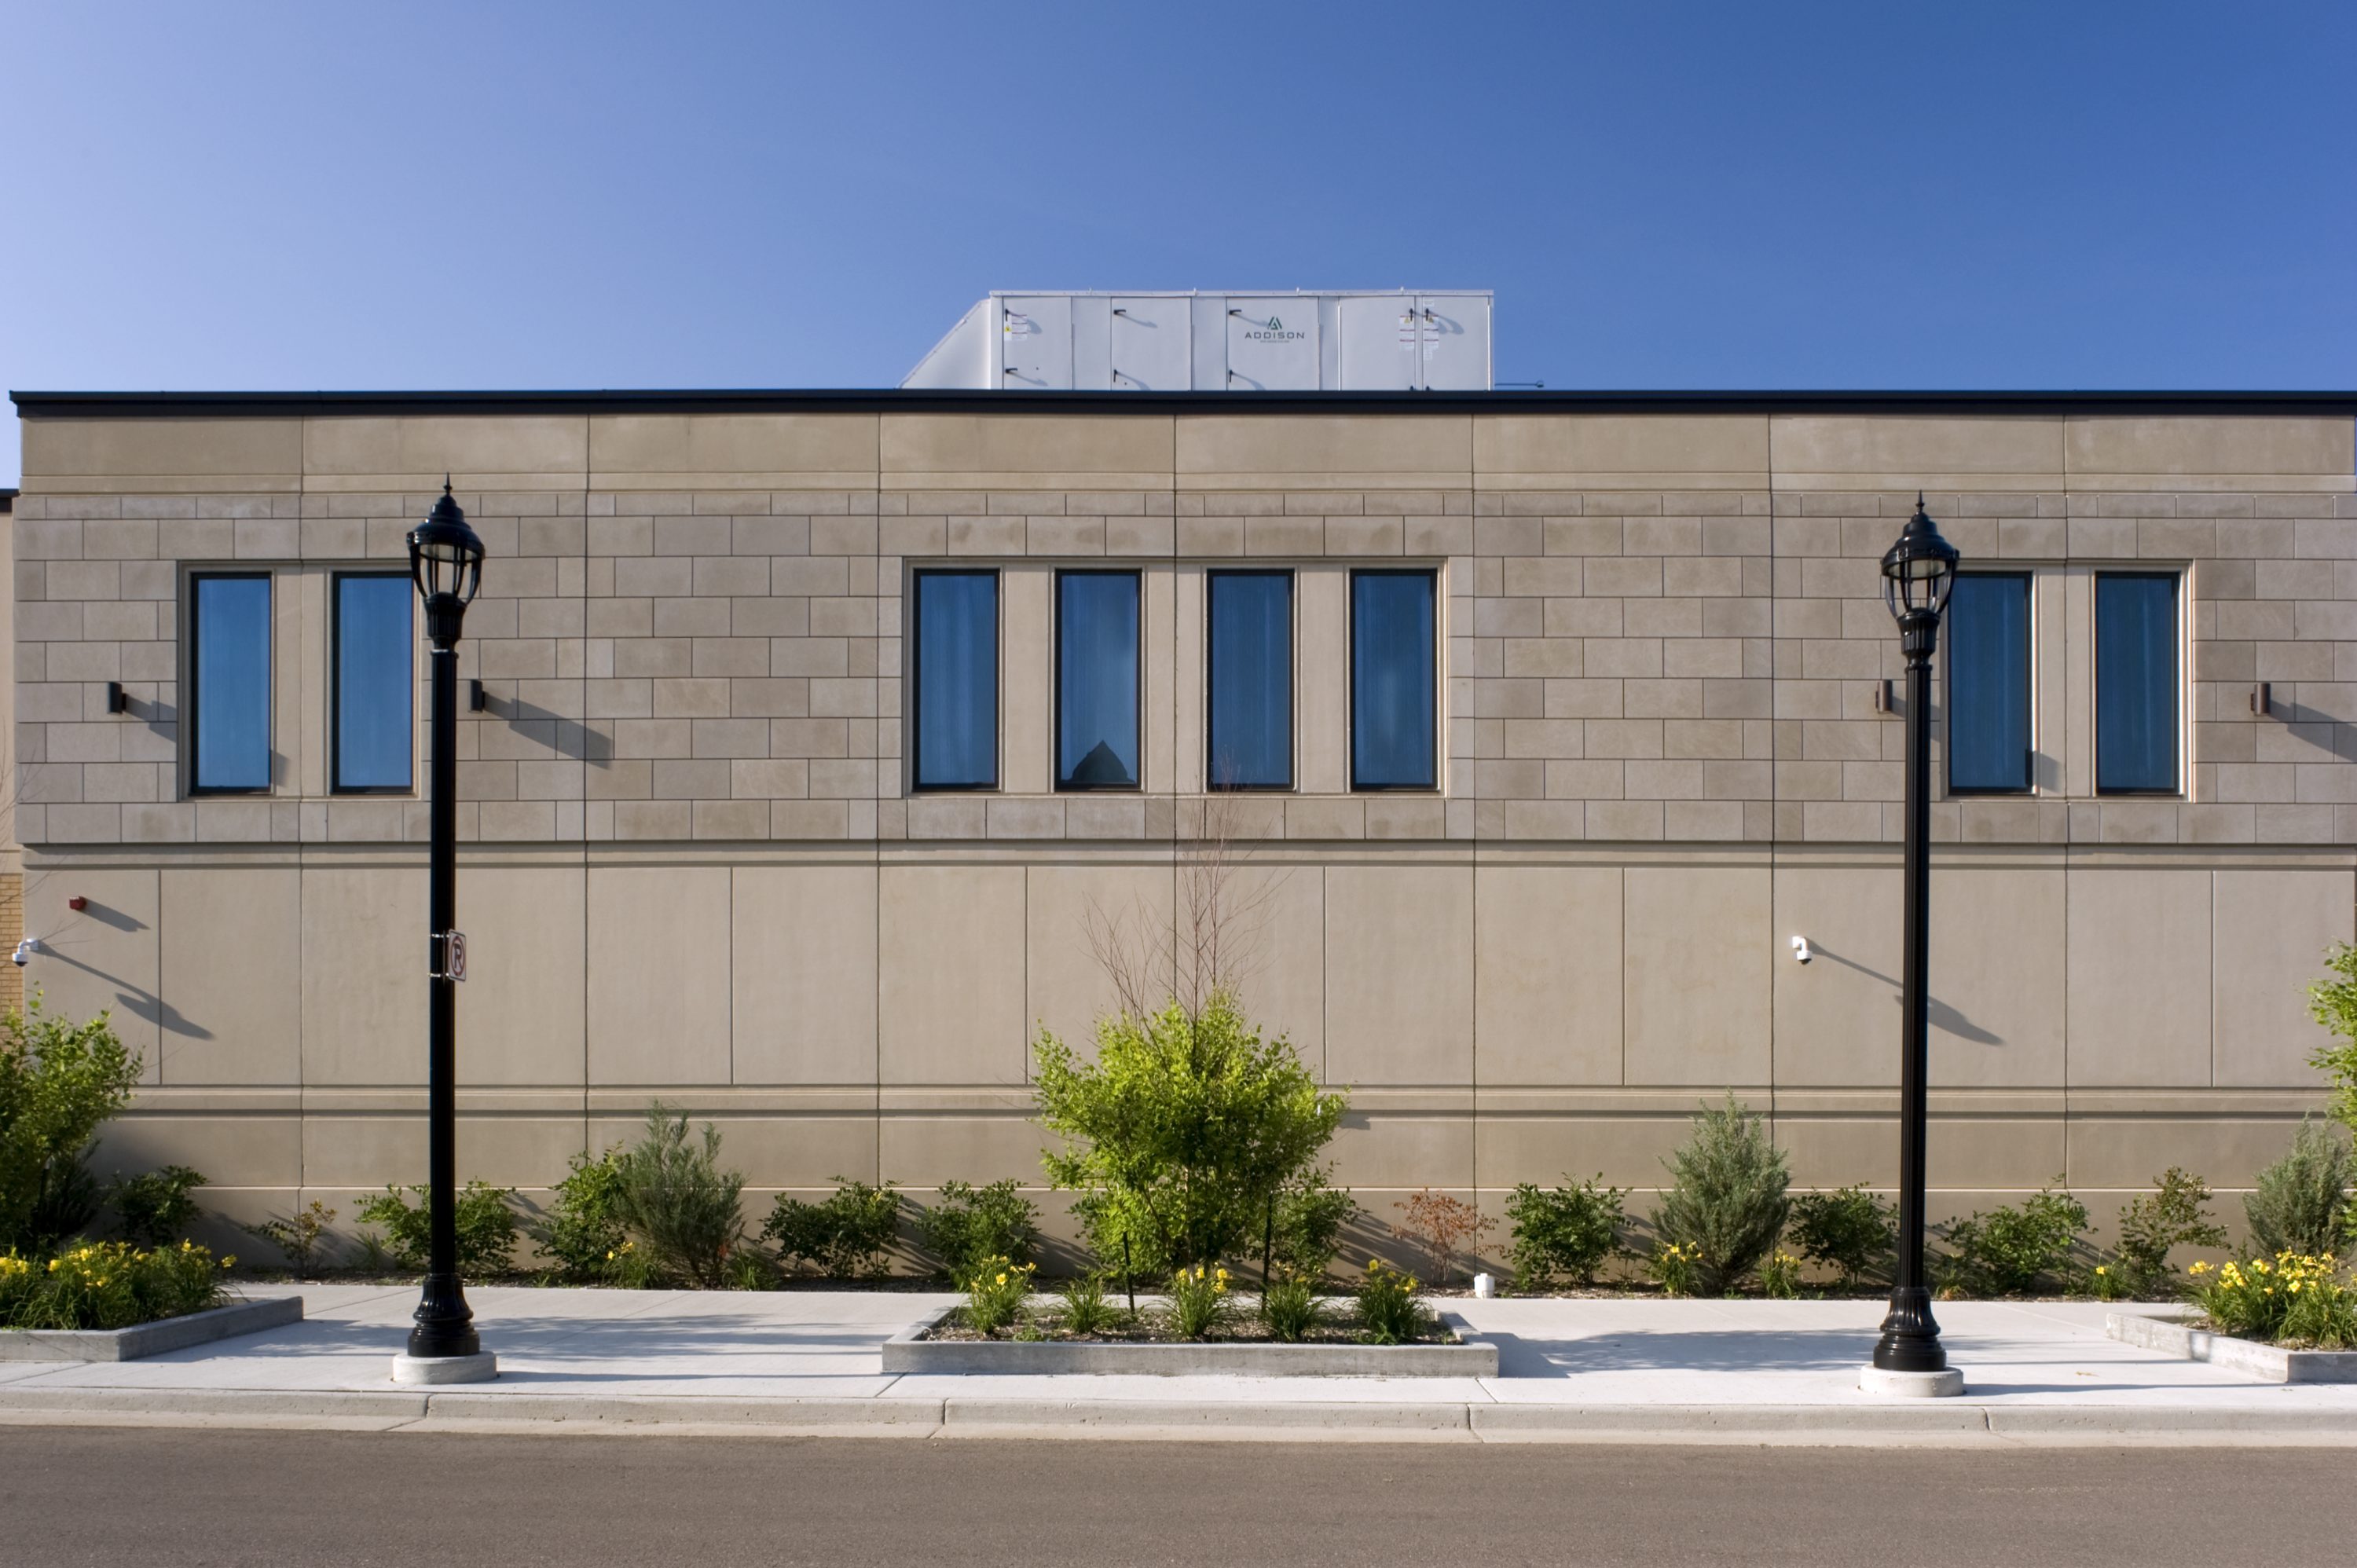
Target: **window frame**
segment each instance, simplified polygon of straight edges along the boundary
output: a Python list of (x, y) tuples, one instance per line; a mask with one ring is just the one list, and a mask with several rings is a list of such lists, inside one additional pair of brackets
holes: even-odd
[[(909, 789), (911, 794), (967, 794), (996, 792), (1004, 775), (1003, 737), (1006, 672), (1004, 646), (1005, 593), (1004, 574), (999, 567), (945, 566), (911, 568), (908, 637), (909, 647)], [(934, 576), (991, 579), (993, 660), (990, 772), (987, 781), (929, 783), (924, 780), (922, 741), (924, 727), (922, 703), (925, 635), (922, 598), (922, 580)]]
[[(1297, 793), (1299, 787), (1299, 595), (1297, 571), (1289, 567), (1208, 567), (1204, 572), (1203, 782), (1206, 793)], [(1280, 784), (1220, 783), (1213, 775), (1216, 699), (1217, 640), (1213, 633), (1213, 583), (1220, 578), (1281, 578), (1285, 585), (1286, 614), (1286, 682), (1288, 697), (1284, 782)]]
[[(328, 681), (328, 792), (330, 796), (406, 796), (417, 793), (418, 725), (417, 616), (414, 584), (409, 573), (391, 570), (339, 569), (329, 572), (328, 596), (329, 665)], [(409, 708), (409, 780), (402, 785), (346, 785), (341, 777), (342, 667), (343, 618), (340, 589), (344, 581), (361, 579), (399, 580), (411, 590), (406, 601), (409, 612), (407, 647)]]
[[(277, 789), (276, 711), (278, 573), (266, 569), (190, 571), (187, 576), (187, 625), (184, 638), (187, 663), (187, 700), (184, 704), (183, 740), (188, 796), (191, 798), (259, 798), (273, 795)], [(265, 585), (267, 598), (265, 644), (268, 654), (264, 681), (264, 738), (267, 780), (261, 786), (204, 785), (199, 774), (199, 751), (203, 691), (201, 683), (201, 584), (213, 581), (260, 581)]]
[[(1347, 575), (1348, 609), (1345, 656), (1346, 700), (1345, 763), (1348, 791), (1353, 794), (1392, 793), (1439, 794), (1445, 775), (1443, 753), (1446, 736), (1442, 701), (1446, 687), (1440, 655), (1445, 638), (1438, 568), (1433, 567), (1351, 567)], [(1356, 736), (1359, 727), (1357, 662), (1360, 632), (1356, 585), (1361, 576), (1413, 576), (1424, 578), (1430, 586), (1432, 608), (1430, 654), (1432, 682), (1429, 709), (1433, 732), (1429, 759), (1431, 781), (1427, 783), (1367, 784), (1359, 778)]]
[[(1052, 669), (1050, 719), (1049, 726), (1050, 789), (1053, 794), (1142, 794), (1146, 788), (1146, 602), (1143, 570), (1135, 567), (1057, 567), (1050, 581), (1049, 638)], [(1066, 578), (1077, 576), (1126, 577), (1132, 581), (1137, 609), (1137, 636), (1133, 710), (1137, 756), (1135, 779), (1125, 784), (1067, 783), (1062, 776), (1063, 671), (1064, 631), (1062, 585)]]
[(1960, 786), (1954, 782), (1956, 704), (1953, 673), (1956, 639), (1953, 621), (1949, 624), (1943, 651), (1943, 787), (1947, 799), (1998, 799), (2029, 797), (2037, 793), (2037, 758), (2040, 730), (2038, 696), (2037, 620), (2039, 603), (2038, 573), (2025, 568), (1960, 572), (1958, 581), (1966, 576), (2019, 580), (2024, 590), (2024, 703), (2029, 731), (2023, 750), (2022, 783), (2017, 787)]
[[(2187, 632), (2190, 604), (2189, 574), (2180, 568), (2105, 570), (2098, 568), (2090, 573), (2088, 637), (2090, 791), (2092, 799), (2155, 800), (2190, 799), (2187, 719), (2190, 664)], [(2165, 581), (2171, 585), (2172, 628), (2170, 639), (2172, 671), (2169, 706), (2171, 722), (2171, 783), (2165, 787), (2104, 787), (2103, 783), (2102, 702), (2104, 675), (2102, 664), (2102, 588), (2106, 578)]]

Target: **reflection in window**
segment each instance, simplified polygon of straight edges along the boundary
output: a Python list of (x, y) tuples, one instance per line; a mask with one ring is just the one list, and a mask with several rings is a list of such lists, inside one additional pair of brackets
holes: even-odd
[(347, 575), (335, 577), (333, 788), (339, 791), (407, 790), (412, 785), (413, 703), (415, 690), (411, 614), (413, 585), (407, 575)]
[(271, 583), (267, 575), (199, 575), (192, 584), (192, 784), (198, 791), (265, 791), (271, 787)]
[(2026, 792), (2031, 786), (2030, 577), (2025, 574), (1964, 574), (1955, 579), (1947, 613), (1948, 777), (1951, 793)]
[(1064, 572), (1057, 578), (1057, 789), (1131, 789), (1139, 785), (1139, 578), (1135, 573)]
[(1351, 579), (1351, 785), (1353, 789), (1429, 789), (1437, 787), (1437, 714), (1436, 579), (1430, 572), (1360, 571)]
[(1208, 658), (1209, 716), (1207, 782), (1213, 789), (1286, 789), (1292, 785), (1292, 577), (1289, 572), (1213, 572), (1208, 575)]
[(996, 787), (998, 681), (997, 575), (989, 571), (921, 571), (914, 574), (914, 608), (912, 779), (917, 789), (991, 789)]
[(2176, 792), (2179, 788), (2179, 647), (2178, 582), (2174, 574), (2098, 574), (2095, 582), (2095, 696), (2096, 786), (2099, 792)]

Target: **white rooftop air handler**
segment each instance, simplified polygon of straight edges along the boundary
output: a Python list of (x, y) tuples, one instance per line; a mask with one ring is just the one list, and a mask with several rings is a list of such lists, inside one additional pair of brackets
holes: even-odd
[(971, 308), (900, 383), (909, 389), (1254, 392), (1491, 390), (1492, 295), (1488, 291), (1185, 292), (1161, 293), (995, 292)]

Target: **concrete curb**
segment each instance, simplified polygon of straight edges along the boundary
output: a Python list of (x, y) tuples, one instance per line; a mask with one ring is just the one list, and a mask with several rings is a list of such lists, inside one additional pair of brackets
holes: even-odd
[(2288, 1349), (2221, 1335), (2176, 1319), (2115, 1313), (2107, 1315), (2105, 1330), (2108, 1337), (2142, 1348), (2242, 1372), (2276, 1383), (2357, 1383), (2357, 1353)]
[(114, 1330), (0, 1330), (0, 1361), (114, 1362), (141, 1359), (301, 1321), (304, 1315), (302, 1296), (294, 1294), (237, 1301), (224, 1306)]
[(1206, 1373), (1253, 1376), (1433, 1377), (1498, 1377), (1500, 1355), (1494, 1344), (1475, 1335), (1460, 1316), (1444, 1311), (1437, 1316), (1457, 1342), (1442, 1345), (1114, 1343), (929, 1340), (925, 1337), (960, 1309), (952, 1305), (894, 1335), (881, 1348), (881, 1369), (886, 1375), (1108, 1374), (1173, 1376)]
[(1144, 1439), (1560, 1442), (1679, 1444), (1739, 1442), (1837, 1446), (1917, 1443), (2357, 1444), (2357, 1418), (2343, 1411), (2240, 1409), (2206, 1411), (2149, 1406), (1993, 1406), (1960, 1401), (1828, 1405), (1575, 1405), (1429, 1402), (1289, 1402), (989, 1398), (604, 1396), (489, 1392), (27, 1388), (0, 1386), (0, 1420), (34, 1418), (54, 1423), (280, 1425), (366, 1421), (386, 1427), (660, 1434), (705, 1429), (866, 1436)]

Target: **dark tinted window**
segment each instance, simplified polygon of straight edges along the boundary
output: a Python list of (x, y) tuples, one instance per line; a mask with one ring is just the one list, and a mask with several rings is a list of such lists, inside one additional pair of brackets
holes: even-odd
[(1057, 583), (1057, 788), (1062, 789), (1136, 788), (1139, 778), (1139, 578), (1135, 573), (1060, 573)]
[(1947, 614), (1948, 788), (1956, 793), (2023, 791), (2031, 786), (2030, 628), (2031, 579), (2026, 575), (1965, 574), (1955, 580)]
[(913, 779), (919, 789), (988, 789), (996, 784), (998, 655), (997, 575), (993, 572), (943, 571), (915, 574)]
[(1208, 575), (1208, 673), (1209, 699), (1207, 781), (1212, 789), (1289, 788), (1292, 782), (1293, 688), (1292, 661), (1292, 575), (1283, 572), (1214, 572)]
[(407, 790), (412, 785), (413, 702), (415, 691), (411, 613), (414, 591), (407, 575), (338, 575), (334, 585), (334, 788), (339, 790)]
[(196, 789), (213, 791), (264, 791), (271, 784), (271, 725), (272, 636), (271, 582), (267, 575), (199, 576), (192, 584), (192, 679), (193, 783)]
[(2175, 575), (2097, 575), (2095, 588), (2096, 785), (2099, 791), (2176, 792), (2179, 788), (2179, 624)]
[(1433, 788), (1437, 785), (1437, 671), (1435, 577), (1428, 572), (1366, 572), (1354, 573), (1351, 583), (1351, 777), (1353, 789)]

